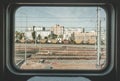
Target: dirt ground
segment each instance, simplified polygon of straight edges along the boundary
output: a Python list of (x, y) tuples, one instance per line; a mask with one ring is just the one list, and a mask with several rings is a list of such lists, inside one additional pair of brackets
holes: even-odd
[[(39, 63), (33, 62), (29, 60), (30, 61), (25, 62), (27, 63), (21, 64), (23, 65), (19, 68), (22, 69), (48, 69), (61, 70), (71, 70), (69, 69), (76, 70), (98, 70), (98, 69), (97, 67), (96, 69), (96, 64), (94, 63), (77, 63), (79, 64), (75, 63), (77, 64), (67, 63), (69, 64), (63, 63), (55, 63), (57, 62), (51, 63)], [(101, 69), (103, 68), (98, 68), (100, 69)]]
[[(32, 54), (28, 59), (27, 57), (27, 61), (23, 63), (20, 67), (20, 69), (51, 69), (56, 70), (54, 69), (59, 70), (71, 70), (69, 69), (76, 70), (98, 70), (98, 67), (97, 69), (96, 67), (97, 51), (96, 49), (95, 49), (93, 45), (65, 45), (65, 46), (47, 44), (48, 45), (43, 45), (36, 48), (39, 48), (38, 52), (34, 54)], [(103, 50), (101, 54), (101, 67), (99, 69), (101, 69), (105, 66), (106, 54), (105, 50)], [(31, 45), (27, 47), (31, 48), (29, 47), (31, 46), (32, 48), (32, 45)]]

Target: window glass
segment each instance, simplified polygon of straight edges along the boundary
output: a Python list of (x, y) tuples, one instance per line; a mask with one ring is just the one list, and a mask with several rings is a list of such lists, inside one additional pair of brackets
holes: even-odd
[(59, 6), (55, 7), (56, 6), (42, 6), (34, 7), (28, 6), (26, 7), (24, 6), (17, 9), (15, 15), (15, 22), (14, 41), (15, 45), (14, 54), (14, 60), (16, 67), (20, 68), (21, 69), (34, 69), (65, 70), (100, 70), (104, 68), (106, 64), (107, 59), (106, 58), (107, 54), (106, 53), (106, 14), (103, 8), (93, 6), (87, 7), (75, 6), (77, 7), (67, 6), (63, 7)]

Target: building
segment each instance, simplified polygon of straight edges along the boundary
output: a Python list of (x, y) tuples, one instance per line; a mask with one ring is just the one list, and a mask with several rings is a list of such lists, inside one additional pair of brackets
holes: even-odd
[(31, 40), (33, 40), (32, 33), (34, 31), (30, 30), (28, 31), (26, 31), (25, 34), (26, 39)]
[(57, 35), (63, 35), (64, 31), (64, 26), (59, 26), (61, 25), (57, 24), (53, 26), (52, 25), (51, 30), (52, 32)]
[(38, 35), (41, 35), (41, 39), (45, 39), (43, 38), (48, 37), (49, 34), (50, 36), (51, 32), (50, 30), (38, 30), (37, 32), (36, 30), (37, 36), (38, 38)]
[(74, 27), (70, 28), (66, 28), (64, 29), (63, 40), (75, 39), (74, 38), (73, 36), (72, 36), (74, 32), (79, 33), (83, 32), (83, 28), (77, 28), (79, 27), (75, 28), (77, 27)]
[(78, 42), (82, 41), (80, 42), (86, 44), (88, 43), (91, 44), (89, 43), (94, 44), (95, 44), (96, 40), (97, 33), (95, 32), (74, 32), (74, 39), (76, 42), (80, 41)]
[(48, 37), (48, 35), (52, 32), (50, 30), (46, 30), (46, 28), (44, 27), (38, 27), (32, 26), (34, 27), (29, 28), (25, 31), (25, 35), (27, 39), (32, 40), (33, 40), (32, 33), (34, 30), (36, 34), (36, 36), (37, 38), (39, 34), (40, 35), (42, 40), (43, 39), (46, 37)]

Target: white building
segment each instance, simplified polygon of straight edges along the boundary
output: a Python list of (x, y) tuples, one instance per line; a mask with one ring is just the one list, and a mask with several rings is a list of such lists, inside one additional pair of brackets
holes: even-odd
[(25, 31), (25, 35), (27, 39), (32, 40), (33, 40), (32, 34), (33, 30), (37, 33), (36, 34), (37, 38), (40, 33), (42, 39), (46, 38), (44, 37), (48, 37), (48, 35), (52, 32), (49, 30), (45, 30), (45, 27), (35, 27), (34, 30), (32, 26), (31, 28), (29, 28)]
[(36, 31), (37, 35), (37, 38), (40, 33), (42, 39), (46, 38), (44, 37), (49, 37), (47, 36), (51, 34), (51, 31), (47, 30), (43, 31), (44, 30), (39, 31)]
[(64, 32), (64, 26), (59, 26), (61, 25), (57, 24), (53, 26), (52, 25), (51, 30), (52, 32), (57, 35), (62, 35)]
[(68, 40), (69, 40), (69, 39), (74, 32), (83, 32), (83, 28), (65, 28), (63, 36), (63, 40), (66, 40), (64, 39)]
[(32, 36), (32, 32), (34, 31), (29, 30), (31, 31), (26, 31), (25, 33), (25, 37), (30, 40), (33, 40)]

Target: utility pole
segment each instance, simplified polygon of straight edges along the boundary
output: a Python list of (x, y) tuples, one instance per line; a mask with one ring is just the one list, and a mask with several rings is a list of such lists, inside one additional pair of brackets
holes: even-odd
[(97, 64), (96, 64), (98, 69), (99, 67), (100, 69), (100, 65), (101, 53), (101, 20), (99, 16), (98, 10), (98, 6), (97, 8)]
[[(27, 49), (26, 42), (26, 38), (25, 41), (25, 55), (24, 60), (25, 58), (25, 65), (27, 62), (26, 63), (27, 58)], [(24, 37), (25, 39), (25, 34)]]
[(96, 39), (95, 48), (96, 50), (97, 48), (97, 44), (96, 46), (97, 42), (98, 32), (97, 33), (98, 29), (98, 22), (99, 24), (98, 19), (98, 6), (97, 9), (97, 20), (96, 23), (97, 23), (96, 27), (97, 25), (96, 29), (97, 35), (95, 39)]
[[(36, 30), (36, 26), (33, 26), (33, 34), (34, 32), (33, 37), (35, 42), (35, 46), (36, 46), (36, 42), (37, 36), (36, 38), (37, 35)], [(34, 37), (35, 35), (35, 39)]]
[[(37, 44), (37, 32), (36, 31), (38, 30), (35, 30), (35, 46), (37, 46), (36, 42)], [(36, 28), (35, 27), (35, 29), (36, 29)]]
[[(24, 60), (25, 58), (25, 65), (27, 62), (27, 48), (26, 43), (27, 43), (25, 34), (26, 32), (24, 34), (25, 46), (25, 55)], [(26, 17), (26, 29), (28, 24), (27, 21), (27, 15), (25, 15)]]
[(97, 37), (98, 35), (97, 41), (98, 39), (97, 46), (97, 65), (100, 66), (100, 62), (101, 54), (101, 20), (99, 21), (100, 25), (98, 27), (98, 34)]

